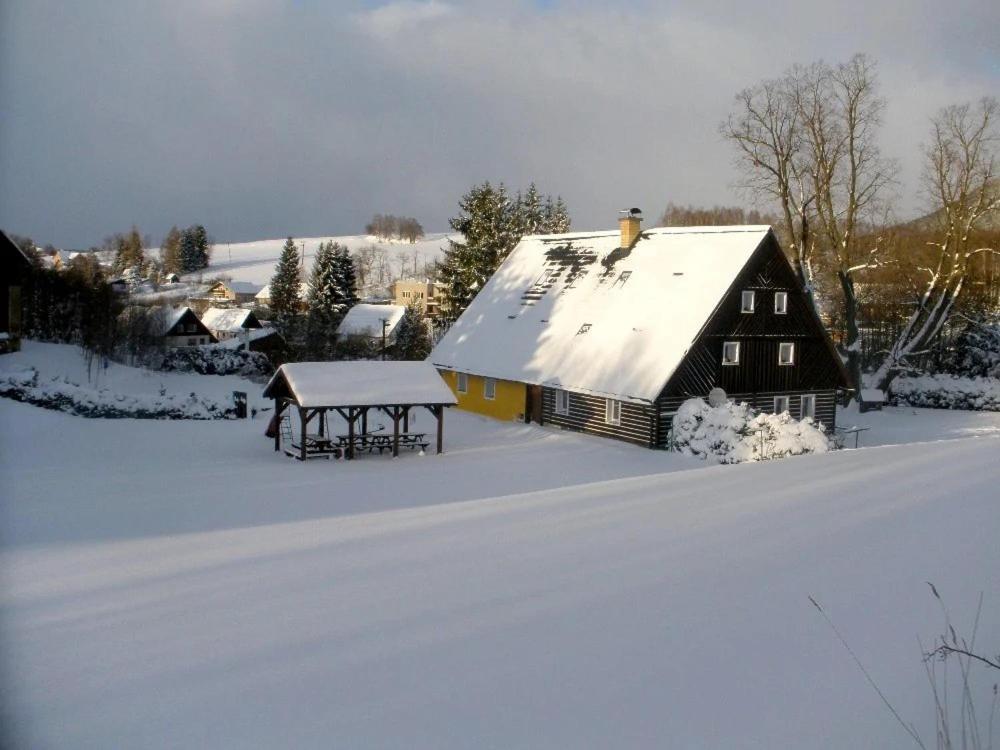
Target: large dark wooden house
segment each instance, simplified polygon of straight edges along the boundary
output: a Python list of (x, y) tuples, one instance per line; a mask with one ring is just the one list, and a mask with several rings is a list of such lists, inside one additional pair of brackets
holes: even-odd
[(769, 226), (662, 228), (641, 231), (638, 216), (623, 217), (619, 231), (525, 237), (429, 355), (458, 397), (458, 407), (503, 419), (523, 419), (611, 437), (653, 447), (667, 447), (674, 413), (683, 401), (721, 387), (733, 399), (770, 413), (789, 412), (794, 418), (811, 417), (833, 429), (837, 390), (849, 387), (845, 368)]

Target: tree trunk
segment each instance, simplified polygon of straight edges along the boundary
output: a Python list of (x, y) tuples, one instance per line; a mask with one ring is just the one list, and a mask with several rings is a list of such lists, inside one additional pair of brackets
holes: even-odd
[(857, 302), (852, 275), (841, 271), (838, 276), (843, 292), (845, 316), (845, 340), (843, 348), (847, 358), (846, 365), (852, 386), (855, 390), (855, 399), (860, 401), (861, 387), (862, 386), (860, 340), (857, 318)]

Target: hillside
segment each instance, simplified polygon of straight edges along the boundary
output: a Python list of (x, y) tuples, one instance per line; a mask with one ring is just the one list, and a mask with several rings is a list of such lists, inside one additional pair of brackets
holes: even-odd
[[(184, 277), (189, 280), (199, 277), (210, 278), (221, 276), (234, 280), (251, 282), (263, 285), (269, 283), (274, 273), (276, 264), (286, 240), (282, 238), (239, 243), (216, 243), (213, 249), (210, 266), (206, 270)], [(440, 257), (447, 246), (448, 234), (438, 233), (429, 235), (415, 243), (377, 241), (369, 235), (361, 235), (294, 238), (299, 247), (305, 242), (305, 261), (307, 269), (311, 268), (319, 244), (332, 241), (345, 245), (351, 250), (373, 245), (385, 251), (393, 277), (413, 275), (415, 258), (418, 275), (422, 270), (425, 262), (432, 262)]]

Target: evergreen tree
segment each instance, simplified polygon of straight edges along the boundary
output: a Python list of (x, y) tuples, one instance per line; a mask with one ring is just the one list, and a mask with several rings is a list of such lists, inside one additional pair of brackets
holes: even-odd
[(115, 235), (110, 241), (115, 253), (115, 258), (113, 262), (114, 273), (121, 274), (130, 268), (135, 268), (137, 273), (141, 274), (145, 263), (142, 239), (137, 228), (134, 225), (128, 233)]
[(341, 319), (359, 301), (357, 289), (357, 273), (353, 259), (350, 254), (347, 247), (336, 243), (331, 243), (337, 279), (341, 295), (339, 300)]
[(187, 273), (204, 269), (208, 267), (210, 256), (210, 248), (206, 231), (203, 225), (191, 225), (181, 233), (180, 242), (180, 261), (182, 270)]
[(161, 245), (161, 261), (163, 273), (183, 273), (181, 258), (181, 231), (174, 225), (165, 236)]
[(289, 237), (286, 241), (270, 284), (271, 309), (275, 326), (293, 350), (298, 344), (301, 332), (301, 302), (299, 262), (299, 253), (293, 238)]
[(412, 303), (407, 307), (396, 329), (394, 348), (395, 360), (422, 361), (429, 355), (432, 348), (432, 344), (429, 332), (419, 307)]
[(332, 242), (320, 243), (311, 273), (307, 297), (308, 305), (308, 315), (306, 329), (306, 347), (309, 357), (318, 361), (325, 361), (332, 358), (335, 339), (336, 329), (342, 319), (341, 308), (342, 291), (338, 277), (335, 250), (337, 246)]
[(444, 286), (445, 307), (450, 318), (455, 319), (460, 315), (522, 237), (526, 234), (562, 233), (568, 231), (570, 222), (565, 205), (560, 198), (553, 201), (550, 195), (543, 200), (533, 183), (526, 192), (511, 200), (503, 183), (494, 188), (488, 181), (472, 188), (459, 202), (461, 214), (449, 222), (452, 229), (462, 234), (464, 242), (451, 241), (438, 270), (439, 280)]

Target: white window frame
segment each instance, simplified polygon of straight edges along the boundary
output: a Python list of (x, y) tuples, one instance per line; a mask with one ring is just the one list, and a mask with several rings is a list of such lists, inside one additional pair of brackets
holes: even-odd
[(496, 388), (497, 380), (494, 378), (484, 378), (483, 393), (484, 400), (495, 400), (496, 396)]
[(621, 401), (614, 399), (607, 398), (605, 401), (605, 423), (609, 425), (613, 425), (617, 426), (621, 424)]
[(570, 400), (570, 392), (563, 390), (555, 390), (555, 414), (565, 416), (569, 414)]
[[(738, 366), (740, 363), (740, 342), (727, 341), (723, 342), (722, 355), (722, 366)], [(731, 358), (727, 358), (727, 347), (735, 347), (735, 356)]]
[(745, 314), (752, 314), (755, 310), (755, 292), (752, 290), (744, 290), (741, 294), (741, 312)]
[[(775, 396), (773, 404), (773, 413), (777, 415), (787, 412), (790, 412), (790, 396)], [(783, 408), (778, 405), (783, 403)]]
[[(795, 346), (794, 342), (779, 342), (778, 357), (778, 366), (793, 366), (795, 363)], [(783, 352), (786, 351), (786, 347), (789, 354), (786, 362), (783, 356)]]
[[(802, 419), (809, 417), (815, 420), (816, 412), (816, 398), (815, 394), (804, 394), (800, 396), (800, 403), (799, 418)], [(806, 403), (810, 404), (809, 413), (806, 413)]]
[[(777, 315), (786, 315), (788, 308), (788, 293), (784, 291), (775, 292), (774, 301), (774, 313)], [(781, 303), (779, 306), (779, 299)]]
[(465, 394), (468, 392), (468, 377), (467, 373), (459, 372), (456, 379), (456, 389), (458, 393)]

